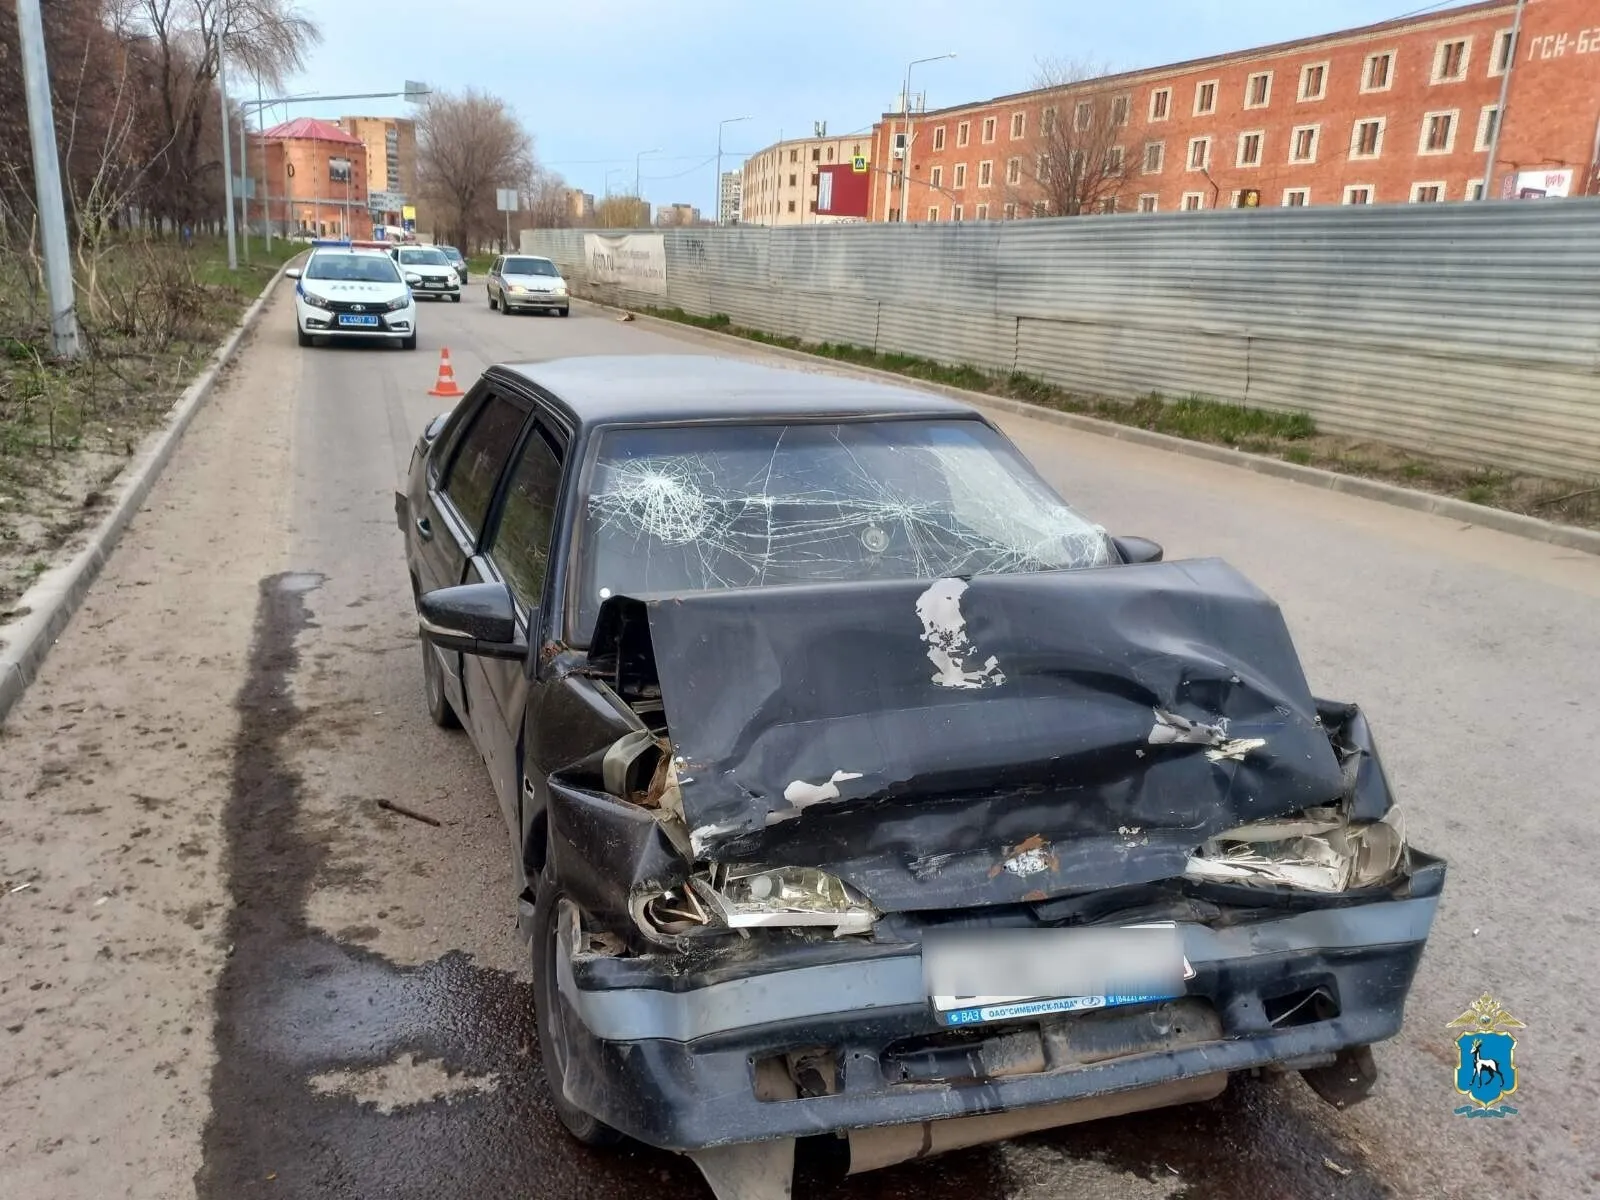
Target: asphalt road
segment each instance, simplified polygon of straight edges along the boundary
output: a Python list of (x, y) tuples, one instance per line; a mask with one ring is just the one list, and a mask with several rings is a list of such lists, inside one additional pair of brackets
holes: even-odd
[[(241, 1198), (707, 1196), (687, 1162), (646, 1150), (609, 1156), (576, 1148), (557, 1128), (538, 1072), (524, 949), (515, 937), (507, 842), (485, 774), (468, 742), (427, 725), (393, 494), (418, 430), (441, 406), (427, 395), (444, 344), (464, 387), (489, 363), (597, 353), (706, 352), (706, 343), (580, 308), (568, 319), (491, 314), (476, 283), (464, 303), (424, 308), (420, 351), (296, 348), (286, 290), (206, 409), (0, 741), (0, 1195), (53, 1200), (99, 1196)], [(1242, 1079), (1214, 1103), (1074, 1128), (837, 1183), (823, 1154), (805, 1162), (796, 1196), (1128, 1200), (1171, 1197), (1577, 1197), (1600, 1187), (1599, 1088), (1586, 1048), (1600, 957), (1600, 777), (1593, 748), (1600, 744), (1600, 560), (1016, 417), (1000, 420), (1065, 495), (1115, 531), (1153, 536), (1177, 556), (1224, 555), (1280, 600), (1319, 691), (1361, 701), (1374, 722), (1415, 843), (1450, 859), (1452, 875), (1401, 1038), (1377, 1050), (1383, 1079), (1373, 1100), (1345, 1113), (1328, 1109), (1297, 1079)], [(1487, 989), (1524, 1021), (1514, 1118), (1457, 1118), (1450, 1020)], [(430, 815), (438, 826), (394, 815), (380, 799)]]

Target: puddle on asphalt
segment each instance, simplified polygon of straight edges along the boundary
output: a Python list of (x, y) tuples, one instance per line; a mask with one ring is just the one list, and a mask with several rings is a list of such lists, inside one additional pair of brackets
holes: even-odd
[[(236, 1200), (259, 1195), (288, 1200), (446, 1200), (453, 1197), (582, 1200), (649, 1194), (653, 1200), (709, 1200), (709, 1190), (686, 1158), (644, 1148), (594, 1152), (567, 1138), (550, 1106), (539, 1063), (530, 986), (521, 978), (480, 967), (458, 952), (418, 967), (404, 967), (307, 927), (303, 913), (326, 851), (301, 834), (296, 816), (302, 784), (287, 753), (302, 717), (291, 700), (299, 634), (313, 624), (308, 602), (321, 577), (292, 573), (263, 581), (249, 675), (236, 703), (241, 716), (225, 823), (231, 952), (218, 985), (212, 1103), (196, 1185), (200, 1200)], [(1035, 1135), (1000, 1151), (987, 1147), (841, 1181), (835, 1143), (803, 1147), (794, 1195), (801, 1200), (955, 1200), (1012, 1195), (1024, 1200), (1077, 1198), (1090, 1161), (1101, 1163), (1095, 1195), (1159, 1195), (1201, 1200), (1249, 1194), (1369, 1200), (1389, 1194), (1349, 1153), (1287, 1113), (1280, 1086), (1245, 1080), (1214, 1102)], [(1356, 1171), (1348, 1178), (1331, 1173), (1324, 1156)], [(1117, 1180), (1130, 1174), (1147, 1184), (1127, 1190)]]

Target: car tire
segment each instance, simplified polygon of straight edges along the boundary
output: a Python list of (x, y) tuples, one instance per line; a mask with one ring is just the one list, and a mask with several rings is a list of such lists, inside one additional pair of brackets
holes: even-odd
[(413, 334), (405, 337), (401, 340), (401, 346), (403, 350), (412, 351), (416, 350), (417, 346), (417, 335)]
[(461, 299), (459, 292), (450, 296), (451, 301), (454, 303), (459, 303)]
[(499, 303), (492, 291), (486, 290), (486, 296), (488, 305), (491, 311), (498, 311)]
[(564, 307), (559, 310), (559, 316), (563, 318), (569, 317), (570, 313), (570, 308)]
[(314, 339), (297, 323), (296, 331), (297, 333), (297, 342), (300, 347), (309, 347), (314, 345)]
[(568, 1052), (564, 1028), (571, 1016), (560, 996), (556, 978), (557, 922), (562, 896), (551, 879), (540, 880), (533, 922), (532, 959), (535, 1014), (542, 1065), (557, 1117), (575, 1140), (592, 1147), (616, 1146), (624, 1140), (623, 1135), (594, 1116), (576, 1107), (564, 1095), (563, 1081)]
[(422, 639), (424, 687), (424, 698), (429, 717), (434, 725), (443, 729), (459, 729), (462, 724), (443, 688), (442, 671), (438, 663), (438, 656), (433, 647), (426, 639)]
[(499, 307), (502, 315), (509, 316), (513, 315), (511, 307), (502, 296)]

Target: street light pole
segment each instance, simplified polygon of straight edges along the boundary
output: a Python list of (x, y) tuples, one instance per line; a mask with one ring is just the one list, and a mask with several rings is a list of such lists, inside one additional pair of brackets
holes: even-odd
[(48, 67), (39, 0), (18, 0), (19, 44), (25, 82), (36, 191), (54, 354), (63, 358), (80, 358), (82, 349), (77, 319), (58, 153), (55, 135)]
[(1493, 196), (1494, 181), (1498, 162), (1498, 153), (1508, 102), (1511, 79), (1517, 56), (1526, 0), (1518, 0), (1506, 68), (1503, 74), (1500, 94), (1495, 119), (1495, 126), (1488, 152), (1488, 160), (1485, 176), (1484, 189), (1481, 199), (1487, 201)]
[(905, 152), (901, 174), (901, 195), (900, 218), (902, 223), (907, 220), (910, 198), (909, 188), (913, 149), (912, 108), (910, 88), (912, 68), (919, 64), (956, 58), (957, 54), (953, 52), (914, 60), (907, 64), (902, 100), (905, 131)]
[(226, 210), (226, 226), (229, 270), (235, 272), (238, 268), (238, 258), (234, 206), (230, 128), (225, 73), (223, 32), (226, 25), (227, 7), (224, 3), (216, 34), (217, 66), (217, 85), (220, 101), (220, 127), (223, 155), (224, 179), (224, 195)]
[[(636, 158), (636, 172), (634, 198), (636, 202), (642, 200), (641, 183), (641, 169), (642, 159), (645, 155), (660, 152), (659, 148), (637, 152)], [(647, 216), (643, 224), (649, 225)]]
[(721, 166), (723, 151), (723, 144), (722, 140), (723, 128), (726, 124), (751, 120), (751, 116), (745, 116), (725, 119), (719, 122), (718, 129), (716, 167), (716, 189), (715, 196), (718, 214), (717, 225), (725, 224), (723, 216), (723, 186)]

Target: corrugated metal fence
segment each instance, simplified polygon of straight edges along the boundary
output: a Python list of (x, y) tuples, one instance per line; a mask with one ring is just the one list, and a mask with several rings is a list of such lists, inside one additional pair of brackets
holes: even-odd
[(555, 259), (580, 295), (631, 306), (679, 307), (697, 315), (725, 314), (738, 325), (815, 342), (841, 342), (1000, 372), (1021, 371), (1081, 393), (1120, 397), (1200, 394), (1266, 408), (1309, 412), (1324, 431), (1367, 437), (1465, 462), (1575, 478), (1600, 476), (1600, 201), (1255, 210), (993, 223), (665, 229), (666, 296), (593, 284), (585, 267), (584, 230), (527, 231), (522, 249)]

